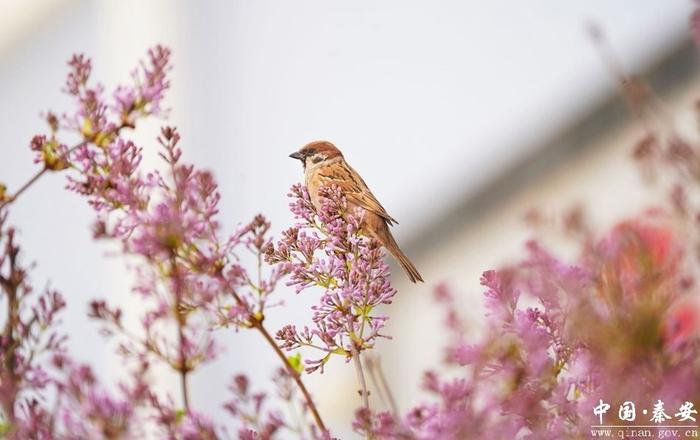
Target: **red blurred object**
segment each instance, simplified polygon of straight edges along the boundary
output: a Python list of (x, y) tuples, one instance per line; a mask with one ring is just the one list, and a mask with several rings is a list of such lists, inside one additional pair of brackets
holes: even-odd
[(685, 345), (697, 340), (700, 335), (700, 297), (697, 295), (686, 295), (679, 298), (669, 309), (664, 319), (662, 328), (664, 344), (669, 350), (675, 350)]

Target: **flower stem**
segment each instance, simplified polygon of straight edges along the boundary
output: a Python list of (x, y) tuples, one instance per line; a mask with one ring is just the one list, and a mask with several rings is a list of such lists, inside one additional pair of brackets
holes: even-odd
[(45, 167), (39, 171), (32, 176), (25, 184), (12, 195), (5, 200), (0, 202), (0, 209), (1, 209), (13, 202), (24, 192), (30, 187), (41, 177), (49, 170)]
[(357, 375), (358, 382), (361, 388), (360, 392), (363, 404), (363, 408), (368, 411), (370, 410), (369, 401), (369, 393), (367, 389), (366, 381), (362, 364), (360, 357), (360, 353), (357, 349), (354, 342), (351, 342), (351, 346), (352, 356)]
[(315, 404), (301, 378), (299, 372), (295, 370), (284, 353), (279, 347), (267, 330), (263, 325), (261, 321), (256, 320), (253, 326), (255, 328), (262, 334), (265, 339), (273, 348), (275, 352), (285, 366), (288, 372), (294, 380), (302, 393), (318, 427), (323, 432), (328, 431), (323, 422)]
[[(21, 377), (17, 373), (17, 352), (20, 342), (14, 332), (18, 325), (19, 320), (20, 302), (18, 291), (22, 276), (17, 267), (18, 248), (14, 246), (14, 231), (10, 229), (7, 233), (4, 255), (9, 260), (7, 277), (0, 275), (0, 285), (7, 298), (7, 318), (4, 330), (0, 336), (5, 340), (2, 367), (5, 373), (0, 375), (0, 382), (5, 381), (4, 387), (5, 391), (0, 400), (5, 419), (12, 425), (16, 422), (15, 406), (19, 390)], [(4, 221), (5, 217), (0, 217), (0, 228)]]
[(181, 364), (179, 369), (181, 382), (181, 389), (182, 393), (183, 403), (185, 410), (189, 410), (189, 401), (188, 384), (187, 380), (188, 370), (186, 364), (186, 360), (184, 350), (184, 338), (183, 327), (178, 323), (178, 330), (179, 336), (180, 354)]
[(174, 286), (175, 305), (174, 309), (178, 332), (178, 338), (179, 358), (178, 367), (181, 383), (181, 388), (184, 410), (189, 411), (189, 398), (187, 376), (190, 370), (188, 364), (186, 349), (186, 340), (184, 330), (186, 323), (186, 315), (182, 309), (182, 286), (178, 268), (175, 254), (173, 253), (170, 258), (171, 264), (173, 286)]
[(380, 395), (383, 391), (384, 398), (390, 407), (395, 418), (398, 420), (400, 416), (398, 409), (398, 406), (389, 386), (382, 368), (380, 359), (377, 355), (373, 357), (367, 357), (365, 364), (370, 374), (370, 376), (374, 383), (375, 388), (380, 391)]
[[(293, 367), (284, 353), (280, 348), (264, 326), (261, 319), (251, 318), (251, 327), (259, 331), (278, 356), (288, 372), (294, 380), (303, 395), (305, 400), (318, 428), (324, 433), (328, 431), (309, 392), (303, 382), (299, 373)], [(234, 288), (230, 288), (230, 292), (237, 304), (245, 306), (245, 303)], [(227, 281), (220, 275), (219, 275), (224, 285)]]

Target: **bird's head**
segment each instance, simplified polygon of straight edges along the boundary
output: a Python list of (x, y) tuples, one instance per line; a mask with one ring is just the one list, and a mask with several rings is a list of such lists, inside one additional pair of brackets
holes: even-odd
[(333, 159), (342, 158), (342, 152), (330, 142), (326, 141), (314, 141), (303, 146), (296, 152), (292, 153), (289, 157), (300, 160), (302, 163), (305, 169), (316, 166)]

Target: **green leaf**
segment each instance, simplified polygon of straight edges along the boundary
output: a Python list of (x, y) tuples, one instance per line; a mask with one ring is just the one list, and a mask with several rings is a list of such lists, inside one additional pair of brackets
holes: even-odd
[(287, 360), (288, 358), (289, 363), (296, 372), (300, 374), (303, 373), (304, 369), (302, 362), (301, 354), (299, 353), (294, 354), (296, 355), (288, 356)]

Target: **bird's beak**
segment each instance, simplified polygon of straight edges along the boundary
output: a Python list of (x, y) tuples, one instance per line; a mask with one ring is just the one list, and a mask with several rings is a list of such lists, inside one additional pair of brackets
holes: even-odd
[(295, 159), (302, 161), (303, 161), (303, 157), (300, 152), (295, 152), (291, 154), (290, 153), (289, 157)]

